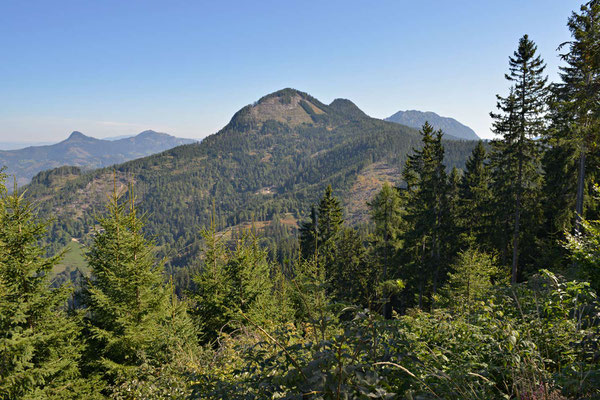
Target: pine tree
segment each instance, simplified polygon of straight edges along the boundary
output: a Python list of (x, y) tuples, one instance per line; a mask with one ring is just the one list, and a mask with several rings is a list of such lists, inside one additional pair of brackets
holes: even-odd
[(372, 266), (367, 262), (366, 251), (363, 241), (358, 233), (353, 229), (348, 227), (344, 227), (339, 234), (335, 242), (335, 255), (334, 264), (332, 270), (330, 296), (333, 300), (346, 303), (367, 306), (372, 302), (374, 295), (374, 287), (377, 282)]
[(203, 337), (203, 342), (211, 342), (222, 332), (231, 332), (249, 319), (254, 323), (262, 327), (276, 326), (292, 314), (289, 296), (286, 293), (287, 288), (281, 271), (276, 269), (268, 258), (268, 251), (260, 246), (257, 237), (251, 232), (242, 232), (233, 250), (228, 250), (212, 223), (211, 228), (202, 232), (205, 244), (202, 266), (199, 273), (194, 279), (196, 286), (193, 296), (196, 304), (194, 316), (205, 333)]
[(461, 236), (461, 228), (460, 224), (461, 216), (460, 192), (461, 174), (455, 166), (448, 176), (446, 200), (444, 205), (445, 207), (444, 213), (446, 216), (443, 221), (443, 232), (442, 241), (445, 248), (445, 253), (451, 256), (457, 253), (464, 243)]
[[(518, 48), (513, 57), (509, 57), (509, 73), (505, 75), (506, 79), (513, 84), (510, 95), (504, 98), (498, 95), (497, 107), (500, 113), (490, 113), (494, 121), (494, 132), (503, 138), (493, 143), (494, 159), (498, 162), (493, 164), (496, 182), (511, 182), (509, 187), (504, 187), (508, 192), (498, 194), (510, 198), (512, 204), (498, 204), (498, 207), (510, 207), (514, 213), (512, 220), (512, 264), (511, 281), (516, 284), (519, 274), (519, 242), (523, 234), (521, 225), (524, 216), (531, 218), (540, 212), (535, 209), (539, 203), (539, 193), (541, 182), (539, 171), (541, 154), (540, 146), (536, 139), (544, 133), (547, 92), (547, 78), (543, 76), (545, 64), (537, 52), (537, 46), (525, 34), (519, 41)], [(527, 224), (528, 227), (536, 224)]]
[(274, 295), (272, 277), (274, 270), (273, 265), (269, 262), (267, 251), (261, 248), (256, 237), (251, 233), (247, 233), (240, 238), (226, 265), (226, 273), (229, 287), (228, 306), (228, 314), (232, 320), (240, 318), (240, 311), (255, 323), (263, 326), (281, 321), (277, 306)]
[(142, 232), (143, 218), (138, 218), (134, 202), (133, 191), (130, 187), (128, 204), (121, 202), (115, 187), (108, 206), (108, 215), (99, 218), (100, 229), (96, 232), (87, 259), (92, 274), (85, 288), (84, 302), (87, 312), (87, 322), (90, 345), (88, 351), (89, 365), (93, 370), (98, 371), (114, 392), (131, 390), (150, 385), (142, 377), (160, 375), (165, 366), (176, 362), (183, 349), (194, 349), (196, 335), (187, 314), (185, 304), (173, 300), (172, 294), (165, 288), (163, 278), (163, 262), (156, 261), (153, 243), (145, 238)]
[(61, 254), (51, 257), (45, 257), (46, 250), (38, 245), (44, 236), (46, 224), (37, 220), (31, 204), (24, 200), (16, 187), (12, 195), (7, 195), (3, 183), (0, 181), (0, 399), (42, 399), (97, 398), (94, 387), (80, 378), (79, 365), (83, 345), (76, 317), (67, 315), (66, 306), (71, 290), (64, 286), (51, 290), (49, 276), (53, 268), (60, 260)]

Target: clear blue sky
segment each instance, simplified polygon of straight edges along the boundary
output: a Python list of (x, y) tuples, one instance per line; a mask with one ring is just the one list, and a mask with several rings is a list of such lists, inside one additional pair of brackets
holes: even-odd
[(139, 1), (30, 1), (6, 0), (0, 1), (0, 141), (61, 141), (74, 129), (96, 137), (132, 134), (149, 128), (183, 137), (201, 138), (217, 131), (228, 122), (235, 111), (266, 94), (288, 86), (307, 92), (327, 103), (338, 97), (349, 98), (368, 114), (382, 119), (399, 110), (418, 109), (453, 117), (472, 127), (479, 135), (490, 138), (488, 113), (494, 108), (496, 93), (506, 93), (505, 73), (509, 55), (515, 50), (519, 37), (528, 32), (548, 64), (549, 77), (554, 80), (559, 62), (555, 48), (570, 37), (565, 25), (570, 12), (579, 7), (580, 2), (563, 0), (381, 1)]

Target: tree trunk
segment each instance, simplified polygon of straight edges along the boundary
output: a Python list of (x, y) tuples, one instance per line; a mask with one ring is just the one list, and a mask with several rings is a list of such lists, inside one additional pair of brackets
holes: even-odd
[(585, 183), (585, 166), (586, 156), (585, 145), (582, 143), (580, 157), (579, 157), (578, 180), (577, 190), (576, 205), (576, 220), (575, 229), (579, 233), (581, 221), (583, 216), (584, 189)]
[(514, 223), (513, 244), (512, 269), (511, 283), (516, 285), (518, 274), (518, 257), (519, 255), (518, 250), (520, 227), (520, 218), (522, 183), (522, 169), (523, 165), (522, 154), (519, 158), (518, 170), (517, 185), (517, 189), (515, 207), (515, 219)]

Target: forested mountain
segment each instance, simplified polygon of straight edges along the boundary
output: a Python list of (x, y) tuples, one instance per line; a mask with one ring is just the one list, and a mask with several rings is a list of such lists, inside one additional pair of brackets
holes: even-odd
[[(184, 265), (197, 250), (200, 227), (208, 225), (214, 202), (217, 226), (221, 230), (244, 223), (265, 226), (265, 221), (277, 220), (288, 237), (295, 228), (296, 222), (306, 213), (327, 185), (332, 185), (336, 194), (341, 195), (348, 210), (347, 219), (356, 224), (367, 219), (366, 203), (386, 181), (396, 184), (400, 182), (402, 167), (411, 148), (420, 146), (420, 137), (416, 129), (368, 117), (349, 100), (338, 99), (327, 105), (305, 93), (285, 88), (239, 110), (222, 130), (199, 143), (182, 146), (155, 155), (87, 173), (65, 168), (41, 173), (33, 179), (26, 192), (29, 198), (36, 200), (42, 215), (56, 217), (51, 231), (53, 239), (65, 244), (73, 237), (85, 240), (86, 235), (94, 225), (94, 215), (103, 207), (106, 195), (112, 188), (114, 170), (119, 185), (134, 182), (139, 208), (148, 214), (147, 228), (175, 265)], [(445, 141), (448, 167), (462, 167), (475, 142)]]
[[(544, 60), (532, 38), (523, 34), (508, 61), (506, 93), (496, 94), (496, 108), (490, 113), (496, 138), (489, 143), (447, 139), (427, 121), (418, 130), (368, 117), (350, 101), (338, 99), (327, 105), (304, 93), (286, 88), (238, 111), (225, 128), (200, 143), (180, 146), (155, 155), (87, 173), (71, 165), (36, 174), (26, 191), (7, 192), (7, 176), (0, 170), (0, 399), (138, 399), (217, 400), (464, 399), (565, 400), (600, 399), (600, 107), (600, 0), (591, 0), (570, 15), (567, 25), (573, 39), (564, 45), (560, 81), (549, 84)], [(85, 271), (70, 271), (67, 262), (80, 262)], [(66, 243), (71, 253), (60, 252)]]
[(16, 150), (0, 151), (0, 166), (5, 166), (7, 174), (14, 175), (20, 185), (28, 183), (34, 175), (41, 171), (67, 165), (81, 167), (85, 169), (93, 169), (123, 162), (163, 151), (181, 145), (195, 142), (195, 140), (177, 138), (169, 135), (148, 130), (135, 136), (116, 140), (105, 140), (93, 138), (76, 131), (72, 133), (66, 140), (55, 144), (42, 146), (32, 146)]
[(433, 112), (426, 112), (414, 110), (408, 110), (406, 111), (400, 111), (385, 119), (385, 120), (416, 128), (420, 128), (425, 122), (429, 122), (435, 129), (442, 129), (446, 135), (452, 136), (459, 139), (470, 140), (478, 140), (479, 138), (473, 130), (467, 126), (450, 117), (443, 117)]

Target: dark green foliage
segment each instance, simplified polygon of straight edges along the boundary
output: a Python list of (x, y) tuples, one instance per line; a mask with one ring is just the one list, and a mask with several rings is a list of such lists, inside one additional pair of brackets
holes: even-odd
[[(406, 222), (403, 218), (404, 208), (399, 189), (385, 183), (380, 191), (369, 204), (371, 212), (371, 218), (375, 225), (375, 229), (372, 237), (370, 249), (371, 253), (370, 261), (372, 265), (371, 270), (372, 287), (376, 286), (377, 282), (386, 282), (399, 276), (400, 271), (398, 267), (399, 261), (398, 253), (403, 245), (403, 235), (407, 228)], [(391, 297), (395, 294), (382, 290), (388, 287), (384, 285), (377, 291), (372, 291), (370, 298), (371, 302), (377, 301), (376, 296), (380, 294), (386, 305), (384, 312), (389, 318), (391, 311)], [(371, 304), (372, 308), (376, 304)]]
[[(197, 386), (198, 395), (210, 399), (260, 399), (277, 397), (286, 399), (441, 398), (447, 399), (536, 398), (562, 398), (558, 384), (563, 384), (563, 394), (577, 398), (593, 398), (598, 395), (598, 363), (593, 361), (598, 352), (590, 335), (597, 333), (597, 327), (590, 327), (600, 306), (588, 286), (566, 281), (545, 271), (526, 285), (487, 287), (487, 295), (466, 319), (462, 309), (455, 313), (442, 309), (431, 313), (416, 311), (391, 322), (370, 314), (359, 313), (350, 321), (332, 324), (324, 339), (305, 342), (299, 333), (292, 330), (282, 330), (254, 346), (237, 347), (245, 361), (223, 379), (216, 378)], [(568, 350), (568, 340), (575, 340), (579, 345)], [(585, 303), (573, 302), (576, 298), (585, 299)]]
[[(420, 146), (420, 137), (415, 129), (368, 117), (348, 100), (337, 100), (326, 106), (307, 94), (289, 89), (274, 93), (239, 111), (221, 131), (204, 139), (201, 143), (181, 146), (162, 153), (117, 165), (117, 178), (122, 185), (131, 180), (135, 181), (139, 210), (148, 214), (144, 231), (155, 237), (161, 256), (167, 257), (167, 269), (173, 272), (175, 283), (189, 281), (189, 268), (202, 246), (199, 228), (210, 224), (212, 204), (215, 199), (215, 222), (217, 231), (249, 221), (271, 221), (288, 213), (297, 220), (307, 219), (311, 205), (318, 203), (328, 184), (345, 203), (357, 176), (374, 163), (384, 163), (393, 166), (401, 166), (411, 148)], [(38, 202), (41, 215), (59, 217), (52, 223), (52, 251), (60, 250), (72, 236), (89, 245), (95, 215), (102, 211), (112, 177), (112, 168), (87, 173), (52, 188), (38, 181), (29, 186), (27, 196)], [(447, 168), (461, 167), (475, 143), (447, 140), (445, 144)], [(284, 115), (269, 114), (272, 100), (289, 98), (300, 103), (292, 112), (306, 115), (302, 123), (288, 123)], [(323, 113), (307, 115), (300, 104), (310, 103)], [(180, 293), (187, 288), (178, 288)]]
[(283, 281), (282, 272), (268, 260), (267, 251), (261, 248), (256, 237), (249, 232), (243, 233), (232, 250), (227, 249), (211, 224), (211, 228), (202, 232), (205, 242), (205, 250), (200, 271), (194, 278), (196, 286), (192, 296), (196, 304), (193, 313), (198, 326), (202, 327), (205, 333), (202, 338), (204, 342), (210, 342), (218, 337), (219, 333), (228, 332), (238, 328), (249, 320), (262, 326), (270, 326), (287, 320), (292, 314), (288, 304), (289, 300), (285, 293), (287, 282)]
[(6, 194), (2, 174), (0, 185), (0, 399), (53, 399), (96, 398), (93, 387), (81, 378), (79, 367), (82, 349), (79, 320), (74, 316), (67, 315), (66, 306), (71, 291), (67, 286), (50, 289), (49, 273), (61, 258), (60, 254), (50, 258), (45, 257), (45, 250), (37, 244), (45, 233), (46, 224), (36, 218), (32, 205), (26, 201), (16, 188), (10, 196)]
[[(535, 242), (535, 227), (539, 226), (541, 217), (540, 202), (541, 178), (539, 172), (541, 160), (541, 151), (539, 143), (536, 139), (543, 134), (545, 126), (544, 114), (546, 109), (547, 91), (547, 77), (542, 76), (546, 65), (537, 53), (537, 46), (525, 35), (520, 39), (517, 51), (509, 59), (509, 73), (505, 75), (507, 80), (512, 83), (510, 94), (506, 97), (497, 96), (497, 106), (499, 113), (490, 113), (494, 121), (494, 132), (503, 138), (492, 141), (492, 172), (494, 180), (493, 190), (496, 210), (494, 225), (497, 230), (496, 237), (513, 238), (501, 247), (504, 261), (512, 259), (512, 283), (516, 282), (523, 270), (518, 266), (521, 253), (532, 256), (536, 254), (529, 245)], [(533, 260), (521, 260), (525, 263)]]
[(466, 163), (466, 168), (461, 180), (459, 187), (459, 213), (458, 222), (462, 234), (468, 238), (471, 238), (481, 246), (491, 250), (493, 246), (491, 239), (491, 232), (492, 228), (490, 215), (492, 198), (491, 187), (491, 178), (489, 169), (486, 163), (487, 157), (486, 151), (482, 142), (480, 141), (469, 158)]
[(560, 47), (567, 46), (569, 51), (561, 57), (568, 65), (561, 67), (562, 84), (556, 85), (556, 101), (554, 105), (556, 113), (566, 115), (568, 123), (565, 129), (558, 129), (552, 133), (562, 135), (567, 144), (573, 148), (577, 166), (577, 185), (575, 211), (579, 216), (584, 217), (585, 197), (591, 187), (590, 182), (597, 177), (597, 171), (599, 166), (598, 149), (598, 143), (600, 136), (600, 1), (593, 0), (582, 5), (578, 13), (573, 12), (567, 24), (572, 36), (572, 41), (565, 43)]
[(449, 186), (444, 161), (444, 148), (442, 144), (442, 131), (435, 131), (427, 122), (421, 130), (423, 147), (409, 156), (403, 174), (407, 187), (404, 194), (406, 207), (406, 219), (409, 225), (405, 238), (404, 250), (409, 263), (410, 272), (404, 273), (410, 277), (408, 282), (418, 294), (418, 305), (423, 307), (426, 295), (435, 294), (444, 279), (447, 270), (448, 260), (448, 242), (443, 240), (451, 222), (448, 202)]
[[(195, 349), (196, 333), (186, 312), (185, 304), (181, 303), (164, 287), (162, 263), (156, 260), (152, 243), (142, 235), (143, 220), (137, 216), (133, 194), (130, 189), (128, 203), (121, 202), (115, 188), (107, 208), (107, 215), (98, 219), (100, 229), (95, 234), (93, 244), (87, 256), (91, 277), (85, 286), (84, 305), (87, 312), (86, 321), (86, 333), (90, 339), (87, 354), (90, 373), (99, 375), (111, 388), (107, 391), (118, 397), (120, 391), (126, 391), (133, 387), (149, 385), (149, 381), (144, 383), (143, 372), (151, 376), (158, 374), (159, 380), (163, 378), (160, 374), (164, 366), (174, 364), (182, 351)], [(185, 389), (180, 387), (171, 387), (174, 394)]]
[[(573, 257), (577, 263), (579, 269), (578, 273), (580, 277), (590, 282), (592, 287), (597, 291), (600, 291), (600, 220), (590, 221), (583, 219), (580, 221), (581, 229), (572, 234), (567, 234), (566, 248), (571, 252)], [(597, 195), (600, 195), (600, 189), (596, 186)]]
[(317, 255), (318, 237), (318, 229), (317, 212), (314, 206), (311, 207), (310, 220), (302, 222), (299, 227), (299, 237), (300, 253), (303, 259), (309, 259)]

